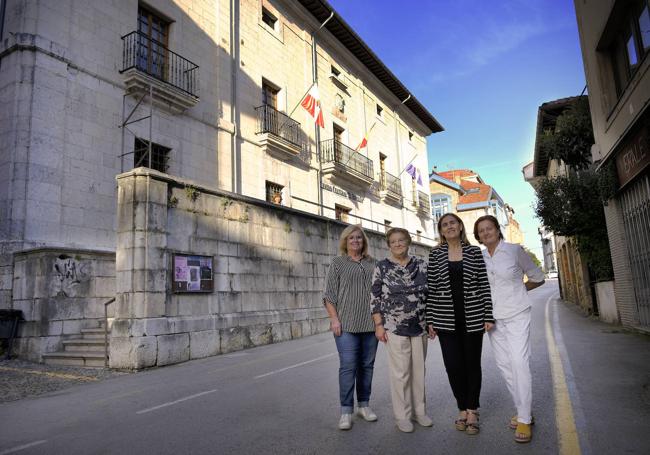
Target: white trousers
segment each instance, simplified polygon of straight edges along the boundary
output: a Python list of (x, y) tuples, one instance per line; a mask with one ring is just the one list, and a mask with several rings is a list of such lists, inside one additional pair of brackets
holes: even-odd
[(425, 396), (425, 363), (427, 348), (427, 336), (410, 337), (397, 335), (389, 331), (386, 346), (388, 355), (390, 386), (391, 384), (391, 394), (394, 416), (397, 420), (409, 420), (415, 415), (426, 415)]
[(497, 320), (494, 327), (489, 334), (495, 357), (495, 361), (505, 380), (509, 391), (513, 398), (519, 423), (531, 424), (532, 382), (530, 367), (530, 335), (531, 309), (529, 308), (510, 318)]

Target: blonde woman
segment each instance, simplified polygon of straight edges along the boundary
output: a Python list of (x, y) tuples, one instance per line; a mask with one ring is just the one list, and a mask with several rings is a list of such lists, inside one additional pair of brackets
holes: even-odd
[(339, 256), (333, 258), (327, 273), (324, 302), (330, 321), (330, 328), (333, 333), (340, 360), (339, 373), (339, 385), (341, 412), (338, 428), (342, 430), (349, 430), (352, 426), (352, 416), (354, 409), (354, 392), (356, 387), (358, 415), (367, 421), (377, 421), (377, 416), (369, 406), (375, 358), (378, 342), (375, 336), (374, 325), (370, 310), (370, 290), (373, 271), (375, 267), (375, 260), (368, 255), (368, 240), (362, 228), (356, 224), (343, 229), (339, 243)]

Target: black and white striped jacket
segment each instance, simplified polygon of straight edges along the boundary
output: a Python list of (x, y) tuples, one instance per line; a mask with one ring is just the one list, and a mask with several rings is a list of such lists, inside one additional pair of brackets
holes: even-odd
[[(478, 332), (484, 330), (485, 322), (494, 322), (492, 311), (491, 293), (485, 265), (482, 253), (478, 246), (462, 244), (463, 266), (463, 280), (466, 326), (468, 332)], [(448, 245), (444, 244), (435, 248), (430, 252), (427, 272), (428, 292), (426, 311), (426, 321), (428, 325), (433, 325), (434, 329), (451, 332), (455, 331), (454, 307), (452, 297), (448, 261)]]

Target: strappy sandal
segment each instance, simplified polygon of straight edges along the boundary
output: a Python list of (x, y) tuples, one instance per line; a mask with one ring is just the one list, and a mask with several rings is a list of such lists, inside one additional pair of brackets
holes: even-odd
[[(514, 430), (516, 429), (519, 422), (518, 421), (518, 416), (514, 415), (510, 420), (509, 425), (510, 429)], [(533, 425), (535, 422), (534, 416), (531, 416), (531, 420), (530, 425)]]
[(476, 418), (475, 422), (467, 422), (466, 424), (466, 428), (465, 432), (469, 435), (474, 435), (478, 434), (480, 430), (479, 421), (479, 413), (476, 411), (468, 410), (466, 415), (474, 415)]
[(518, 423), (515, 433), (515, 441), (518, 443), (529, 443), (532, 438), (532, 432), (530, 424)]
[(460, 417), (456, 420), (455, 421), (455, 428), (460, 431), (465, 431), (466, 429), (467, 423), (467, 419), (466, 417), (464, 418)]

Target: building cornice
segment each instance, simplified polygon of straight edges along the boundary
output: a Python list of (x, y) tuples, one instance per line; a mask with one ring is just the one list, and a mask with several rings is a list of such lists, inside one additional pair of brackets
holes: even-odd
[(384, 86), (400, 100), (408, 100), (403, 104), (420, 119), (432, 133), (440, 132), (444, 130), (442, 126), (388, 68), (342, 18), (326, 0), (297, 0), (318, 22), (322, 23), (334, 12), (332, 19), (324, 27), (359, 60)]

